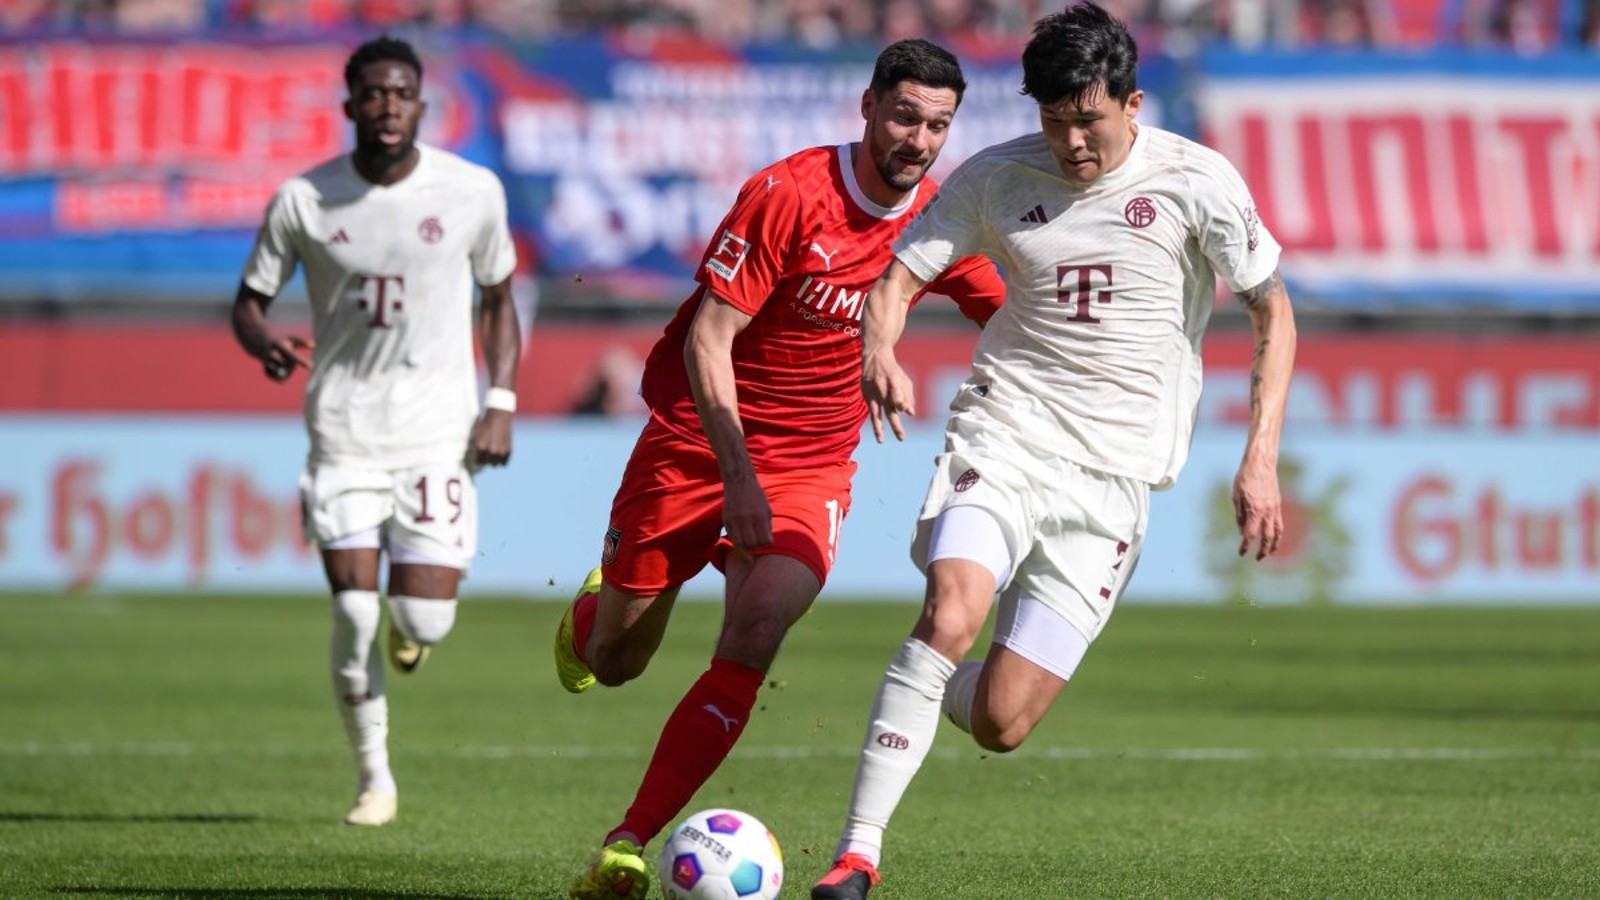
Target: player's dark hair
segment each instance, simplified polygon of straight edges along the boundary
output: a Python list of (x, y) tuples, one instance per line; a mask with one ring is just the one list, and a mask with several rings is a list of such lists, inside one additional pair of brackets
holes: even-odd
[(958, 59), (948, 51), (924, 39), (914, 38), (897, 41), (885, 48), (878, 56), (874, 68), (870, 88), (874, 95), (881, 95), (905, 80), (937, 88), (947, 88), (955, 91), (957, 108), (960, 104), (967, 84)]
[(359, 46), (348, 59), (344, 72), (344, 78), (347, 86), (355, 84), (364, 68), (372, 63), (392, 61), (407, 65), (415, 70), (419, 85), (423, 76), (423, 66), (420, 58), (410, 43), (387, 35), (382, 35)]
[(1110, 98), (1125, 103), (1137, 88), (1138, 51), (1136, 43), (1121, 22), (1090, 0), (1082, 0), (1061, 12), (1044, 17), (1034, 25), (1032, 37), (1023, 51), (1023, 93), (1041, 104), (1053, 105), (1064, 100), (1078, 102), (1085, 100), (1102, 82)]

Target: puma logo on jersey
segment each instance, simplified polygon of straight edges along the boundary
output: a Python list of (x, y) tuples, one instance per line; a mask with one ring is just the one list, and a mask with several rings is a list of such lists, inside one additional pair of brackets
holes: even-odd
[(344, 229), (340, 228), (328, 241), (329, 244), (348, 244), (350, 241)]
[(837, 254), (838, 250), (837, 248), (830, 253), (824, 250), (820, 244), (816, 242), (812, 242), (809, 249), (823, 258), (827, 270), (831, 272), (831, 257)]
[(1023, 223), (1040, 224), (1048, 223), (1049, 219), (1041, 205), (1037, 205), (1018, 220)]
[(732, 728), (740, 721), (736, 718), (728, 716), (721, 711), (718, 707), (713, 704), (707, 704), (703, 706), (703, 710), (709, 712), (715, 716), (721, 721), (726, 732), (731, 732)]

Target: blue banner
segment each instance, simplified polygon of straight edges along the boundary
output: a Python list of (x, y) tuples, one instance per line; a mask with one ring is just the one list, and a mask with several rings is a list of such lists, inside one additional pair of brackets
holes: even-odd
[[(1469, 304), (1540, 313), (1600, 310), (1600, 56), (1521, 56), (1443, 50), (1417, 54), (1211, 50), (1184, 64), (1154, 53), (1141, 61), (1142, 120), (1198, 137), (1222, 150), (1246, 176), (1266, 222), (1285, 247), (1282, 269), (1297, 299), (1351, 309)], [(340, 74), (354, 34), (272, 40), (217, 35), (164, 43), (58, 37), (0, 46), (0, 301), (50, 299), (228, 299), (267, 198), (282, 180), (347, 149)], [(424, 139), (496, 169), (506, 182), (525, 273), (632, 302), (676, 303), (716, 222), (746, 175), (796, 149), (860, 137), (859, 103), (877, 47), (810, 50), (781, 44), (727, 48), (589, 37), (528, 44), (470, 32), (428, 31), (420, 39), (426, 65)], [(981, 147), (1037, 128), (1013, 49), (962, 59), (971, 84), (935, 178)]]

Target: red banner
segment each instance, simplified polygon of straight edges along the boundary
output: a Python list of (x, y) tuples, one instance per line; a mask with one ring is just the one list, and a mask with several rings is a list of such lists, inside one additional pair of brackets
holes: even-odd
[(1233, 160), (1250, 186), (1266, 221), (1285, 248), (1284, 275), (1318, 293), (1365, 294), (1349, 301), (1376, 303), (1402, 294), (1459, 305), (1465, 297), (1492, 298), (1497, 305), (1534, 310), (1594, 296), (1600, 277), (1600, 102), (1591, 79), (1548, 76), (1534, 80), (1490, 70), (1471, 79), (1393, 70), (1366, 73), (1357, 68), (1330, 74), (1282, 78), (1259, 71), (1205, 80), (1197, 95), (1206, 140)]
[[(1474, 429), (1600, 431), (1600, 337), (1494, 337), (1306, 334), (1301, 335), (1289, 427), (1375, 428), (1454, 427)], [(239, 349), (224, 326), (116, 327), (101, 325), (17, 324), (0, 331), (0, 356), (25, 377), (0, 380), (0, 411), (295, 413), (301, 404), (302, 375), (287, 385), (273, 384)], [(636, 369), (659, 334), (656, 327), (536, 326), (524, 350), (519, 379), (520, 409), (532, 415), (563, 415), (580, 405), (597, 379)], [(918, 328), (914, 321), (902, 342), (899, 357), (915, 379), (925, 415), (935, 417), (956, 384), (965, 376), (976, 331), (963, 328)], [(1247, 421), (1250, 336), (1224, 331), (1207, 338), (1203, 423), (1238, 424)]]

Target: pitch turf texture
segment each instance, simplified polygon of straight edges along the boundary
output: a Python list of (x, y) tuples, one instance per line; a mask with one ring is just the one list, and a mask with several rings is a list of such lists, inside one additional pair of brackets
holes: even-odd
[[(1176, 608), (1125, 606), (1029, 745), (1006, 758), (983, 753), (947, 724), (890, 830), (885, 882), (874, 898), (1257, 897), (1600, 897), (1600, 609)], [(328, 609), (321, 598), (11, 596), (0, 598), (0, 893), (11, 896), (294, 898), (313, 897), (556, 897), (632, 796), (661, 721), (704, 662), (720, 611), (713, 603), (682, 604), (650, 673), (627, 688), (569, 697), (554, 683), (548, 646), (562, 606), (553, 602), (470, 600), (455, 632), (417, 677), (390, 677), (393, 761), (403, 794), (399, 821), (376, 831), (339, 825), (355, 786), (325, 674)], [(802, 897), (825, 869), (844, 809), (865, 714), (880, 674), (915, 614), (910, 604), (824, 602), (793, 631), (740, 748), (693, 804), (742, 807), (766, 819), (787, 852), (787, 897)]]

